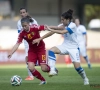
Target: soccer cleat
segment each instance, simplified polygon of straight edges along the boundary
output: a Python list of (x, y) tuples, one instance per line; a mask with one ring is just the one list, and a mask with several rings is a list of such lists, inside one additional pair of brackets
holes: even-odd
[(49, 73), (49, 77), (50, 77), (54, 76), (58, 74), (56, 71), (50, 71)]
[(43, 85), (48, 83), (45, 81), (41, 81), (39, 85)]
[(88, 68), (91, 69), (91, 64), (88, 64)]
[(27, 80), (34, 80), (34, 77), (30, 76), (28, 76), (24, 79)]
[(56, 73), (58, 74), (58, 70), (59, 69), (55, 68)]
[(84, 81), (84, 85), (89, 85), (89, 82), (88, 78), (85, 78)]

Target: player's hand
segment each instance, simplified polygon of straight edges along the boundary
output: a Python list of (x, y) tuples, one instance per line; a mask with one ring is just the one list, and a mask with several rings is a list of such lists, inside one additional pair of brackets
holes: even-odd
[(45, 28), (50, 31), (53, 30), (48, 26), (46, 24)]
[(10, 55), (9, 53), (7, 57), (10, 59), (12, 57), (11, 53)]
[(41, 40), (39, 39), (41, 38), (39, 38), (34, 40), (33, 39), (32, 44), (36, 44), (37, 42), (37, 46), (38, 46)]
[(44, 24), (44, 29), (47, 30), (48, 29), (46, 24), (45, 26)]

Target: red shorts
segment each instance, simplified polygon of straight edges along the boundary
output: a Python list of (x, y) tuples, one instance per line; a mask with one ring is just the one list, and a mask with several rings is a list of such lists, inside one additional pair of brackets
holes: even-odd
[(28, 62), (34, 62), (36, 64), (38, 60), (38, 64), (40, 65), (41, 64), (46, 64), (46, 50), (44, 49), (40, 50), (35, 52), (36, 51), (28, 51)]

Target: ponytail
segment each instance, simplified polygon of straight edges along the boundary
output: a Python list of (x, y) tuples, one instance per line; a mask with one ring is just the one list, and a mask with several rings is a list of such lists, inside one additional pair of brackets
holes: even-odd
[(25, 16), (30, 20), (31, 23), (34, 21), (31, 16), (27, 15), (29, 16)]

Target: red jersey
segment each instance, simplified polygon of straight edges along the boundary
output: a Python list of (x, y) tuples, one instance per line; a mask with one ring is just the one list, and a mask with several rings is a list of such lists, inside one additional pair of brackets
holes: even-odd
[(35, 39), (40, 38), (39, 30), (40, 31), (44, 30), (44, 25), (36, 26), (38, 25), (34, 24), (30, 26), (30, 28), (29, 32), (27, 32), (24, 30), (21, 31), (19, 35), (17, 43), (21, 43), (24, 38), (28, 43), (29, 45), (29, 51), (32, 50), (36, 50), (41, 48), (45, 48), (45, 44), (42, 39), (37, 47), (37, 44), (32, 44), (32, 41)]

